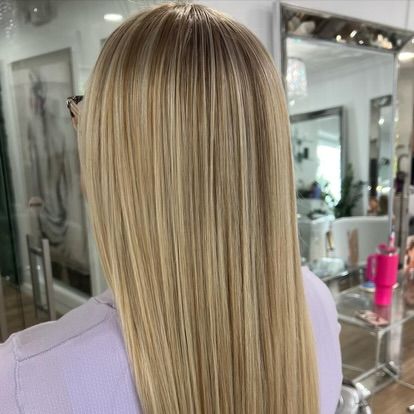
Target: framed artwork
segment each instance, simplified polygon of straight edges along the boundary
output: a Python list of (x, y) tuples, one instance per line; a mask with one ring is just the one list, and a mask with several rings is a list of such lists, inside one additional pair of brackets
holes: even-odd
[(90, 279), (86, 217), (80, 184), (80, 170), (76, 134), (73, 128), (65, 102), (66, 98), (73, 94), (71, 50), (68, 48), (11, 63), (13, 88), (16, 104), (20, 146), (23, 163), (27, 197), (26, 204), (30, 218), (30, 231), (33, 236), (47, 238), (50, 242), (53, 273), (54, 277), (90, 295)]

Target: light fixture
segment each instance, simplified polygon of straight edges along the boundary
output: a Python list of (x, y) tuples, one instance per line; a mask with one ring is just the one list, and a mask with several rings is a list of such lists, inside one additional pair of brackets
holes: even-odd
[(341, 35), (338, 34), (336, 37), (336, 39), (338, 42), (341, 41), (342, 38)]
[(378, 34), (376, 40), (372, 41), (371, 43), (372, 45), (376, 45), (382, 48), (388, 49), (392, 49), (393, 48), (393, 44), (392, 43), (388, 38), (383, 36), (382, 34)]
[(357, 30), (353, 30), (350, 34), (350, 37), (353, 38), (354, 38), (357, 33)]
[(410, 61), (410, 60), (414, 59), (414, 53), (412, 52), (401, 52), (398, 56), (399, 61), (404, 62)]
[(109, 13), (104, 15), (104, 19), (108, 21), (115, 22), (121, 21), (123, 18), (124, 17), (120, 14), (113, 13)]
[(15, 33), (17, 20), (17, 2), (10, 0), (0, 0), (0, 37), (3, 37), (4, 34), (6, 38), (10, 38)]
[(384, 118), (380, 118), (378, 122), (379, 125), (383, 125), (385, 121)]
[(359, 40), (358, 43), (362, 45), (363, 43), (364, 45), (364, 41), (363, 40)]
[(307, 96), (307, 78), (305, 62), (298, 58), (293, 57), (288, 59), (287, 66), (287, 73), (286, 77), (287, 91), (289, 99), (300, 98)]

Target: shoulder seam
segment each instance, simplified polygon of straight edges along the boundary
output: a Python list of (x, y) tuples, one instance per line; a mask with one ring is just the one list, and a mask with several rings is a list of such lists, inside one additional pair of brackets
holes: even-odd
[(17, 357), (15, 335), (12, 339), (12, 346), (13, 354), (15, 362), (14, 373), (15, 391), (15, 395), (16, 403), (19, 413), (23, 413), (23, 411), (19, 397), (20, 384), (19, 383), (19, 371), (18, 373), (19, 367), (19, 361)]
[(116, 316), (116, 312), (112, 312), (108, 310), (104, 318), (98, 322), (92, 325), (91, 326), (75, 335), (71, 336), (60, 342), (46, 349), (30, 355), (22, 358), (21, 359), (17, 358), (16, 360), (19, 362), (23, 362), (24, 361), (45, 353), (50, 351), (68, 342), (73, 339), (74, 339), (95, 328), (104, 322), (111, 319), (115, 314)]
[(102, 304), (105, 305), (114, 309), (116, 309), (116, 308), (113, 303), (103, 301), (97, 297), (96, 296), (91, 299), (94, 299), (98, 304)]

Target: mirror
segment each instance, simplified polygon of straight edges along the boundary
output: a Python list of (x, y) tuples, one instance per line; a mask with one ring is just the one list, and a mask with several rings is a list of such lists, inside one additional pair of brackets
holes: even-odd
[(321, 214), (332, 213), (332, 208), (341, 196), (341, 174), (343, 169), (342, 130), (342, 107), (298, 114), (290, 116), (291, 126), (291, 133), (295, 166), (298, 210), (299, 214), (305, 214), (306, 208), (306, 202), (314, 202), (314, 206), (307, 214), (311, 217)]
[[(392, 342), (386, 336), (380, 346), (362, 338), (360, 327), (351, 320), (358, 308), (370, 309), (373, 305), (365, 298), (373, 298), (366, 285), (360, 288), (368, 256), (376, 252), (378, 244), (395, 242), (403, 253), (408, 220), (407, 207), (410, 178), (409, 172), (412, 146), (414, 92), (412, 72), (414, 59), (414, 33), (324, 13), (319, 13), (281, 4), (282, 63), (291, 124), (291, 132), (295, 169), (299, 239), (303, 263), (328, 284), (336, 299), (338, 314), (342, 324), (341, 344), (344, 378), (355, 380), (371, 390), (380, 389), (387, 381), (387, 375), (378, 375), (378, 361), (369, 360), (375, 346), (381, 361), (399, 361), (401, 335), (395, 330)], [(355, 284), (359, 286), (343, 297), (339, 292)], [(392, 308), (401, 310), (400, 301), (394, 299)], [(359, 350), (355, 354), (355, 335), (358, 335)], [(394, 236), (391, 229), (398, 233)]]
[[(316, 149), (321, 138), (320, 134), (325, 135), (325, 150), (313, 151), (315, 156), (300, 162), (295, 157), (296, 182), (300, 191), (304, 172), (307, 171), (306, 187), (314, 186), (326, 190), (320, 192), (326, 205), (325, 210), (332, 206), (335, 218), (367, 215), (369, 211), (369, 177), (368, 160), (370, 156), (370, 115), (372, 100), (379, 95), (389, 96), (393, 93), (394, 67), (393, 55), (359, 49), (338, 43), (330, 43), (313, 39), (300, 39), (288, 37), (286, 41), (287, 65), (286, 79), (288, 94), (289, 110), (292, 122), (292, 133), (295, 145), (296, 120), (314, 114), (332, 110), (332, 107), (340, 108), (340, 121), (324, 117), (318, 122), (321, 129), (321, 122), (328, 124), (315, 135), (314, 126), (311, 122), (301, 123), (301, 135), (308, 137), (308, 147)], [(389, 151), (380, 155), (390, 160), (392, 155), (391, 121), (387, 115), (387, 123), (378, 126), (378, 132), (382, 132), (381, 139), (382, 151)], [(332, 146), (332, 136), (330, 140), (330, 152), (327, 148), (326, 137), (333, 133), (336, 137), (336, 151)], [(353, 176), (349, 183), (351, 191), (341, 188), (343, 178)], [(383, 177), (389, 184), (391, 171), (382, 169), (382, 174), (388, 173), (388, 177)], [(381, 196), (387, 197), (390, 185), (382, 190)], [(320, 177), (320, 168), (325, 168), (325, 177)], [(319, 169), (311, 168), (310, 163), (319, 164)], [(306, 214), (312, 214), (313, 206), (310, 206)], [(342, 121), (344, 133), (340, 133)], [(337, 128), (336, 132), (325, 128)], [(389, 105), (388, 115), (392, 115)]]
[(281, 9), (282, 54), (281, 58), (291, 124), (292, 147), (294, 156), (298, 222), (302, 261), (318, 271), (320, 276), (338, 274), (345, 269), (364, 266), (367, 256), (375, 251), (377, 244), (387, 242), (391, 228), (393, 204), (393, 178), (395, 119), (395, 89), (397, 53), (411, 38), (412, 33), (367, 22), (363, 22), (282, 4)]
[(394, 185), (395, 189), (393, 212), (395, 219), (396, 238), (397, 244), (400, 248), (400, 263), (403, 263), (407, 238), (410, 235), (414, 235), (414, 139), (413, 123), (414, 91), (413, 83), (414, 63), (414, 38), (398, 53), (398, 60), (399, 64), (397, 86), (397, 95), (395, 100), (397, 107), (397, 112), (395, 116), (396, 125), (395, 132), (394, 159), (395, 181)]

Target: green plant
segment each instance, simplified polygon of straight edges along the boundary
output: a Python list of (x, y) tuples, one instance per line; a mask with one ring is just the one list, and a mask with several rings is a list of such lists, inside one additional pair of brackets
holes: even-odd
[(334, 213), (336, 218), (352, 216), (352, 211), (355, 206), (362, 196), (362, 189), (366, 183), (360, 180), (354, 183), (354, 173), (353, 169), (352, 164), (349, 163), (346, 168), (345, 176), (343, 178), (341, 182), (341, 198), (338, 202), (334, 207)]

